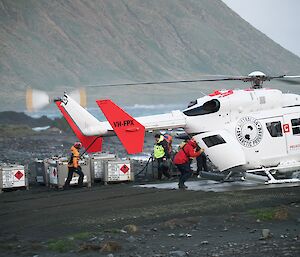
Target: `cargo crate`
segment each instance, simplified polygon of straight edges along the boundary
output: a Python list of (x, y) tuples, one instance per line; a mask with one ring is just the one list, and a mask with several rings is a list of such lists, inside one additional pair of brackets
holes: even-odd
[(0, 168), (0, 194), (4, 189), (17, 188), (24, 188), (28, 189), (29, 188), (25, 170), (23, 165), (1, 165)]
[(40, 185), (47, 185), (48, 181), (47, 171), (46, 170), (45, 161), (43, 160), (36, 159), (35, 161), (31, 162), (28, 166), (28, 176), (29, 184), (36, 184), (36, 183)]
[(104, 181), (104, 162), (108, 160), (116, 160), (116, 155), (107, 153), (101, 153), (99, 154), (95, 154), (90, 157), (91, 167), (91, 176), (92, 182), (99, 181)]
[[(49, 185), (50, 187), (54, 187), (63, 188), (63, 187), (68, 175), (68, 163), (67, 158), (61, 158), (59, 159), (48, 159), (47, 162), (47, 172), (49, 175)], [(84, 159), (79, 161), (79, 165), (80, 165), (84, 174), (83, 184), (87, 186), (87, 187), (91, 187), (91, 181), (90, 164), (90, 160), (87, 158)], [(70, 185), (77, 185), (79, 176), (75, 173), (74, 172)]]
[(131, 169), (131, 164), (130, 160), (106, 160), (104, 164), (104, 182), (116, 182), (129, 181), (133, 181), (134, 179), (134, 175)]

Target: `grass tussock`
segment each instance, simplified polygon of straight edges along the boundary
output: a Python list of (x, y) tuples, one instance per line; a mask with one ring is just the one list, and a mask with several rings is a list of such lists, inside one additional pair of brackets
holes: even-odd
[(76, 250), (77, 246), (78, 246), (78, 242), (84, 241), (89, 239), (93, 237), (94, 235), (93, 233), (89, 232), (81, 232), (77, 233), (71, 234), (64, 238), (54, 239), (48, 241), (47, 246), (48, 249), (55, 252), (64, 253), (74, 250)]
[(55, 252), (64, 253), (68, 252), (76, 248), (75, 242), (67, 239), (59, 239), (57, 240), (50, 240), (47, 245), (48, 249)]
[(278, 207), (280, 208), (270, 208), (254, 209), (249, 211), (249, 213), (255, 217), (257, 219), (265, 221), (276, 220), (285, 220), (288, 218), (289, 214), (287, 209), (283, 207)]

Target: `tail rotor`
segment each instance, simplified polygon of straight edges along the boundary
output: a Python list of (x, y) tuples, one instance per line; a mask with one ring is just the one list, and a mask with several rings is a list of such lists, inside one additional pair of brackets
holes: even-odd
[[(26, 108), (28, 112), (35, 112), (40, 110), (48, 106), (53, 100), (53, 98), (51, 98), (47, 92), (29, 87), (26, 90)], [(80, 88), (73, 91), (71, 91), (69, 95), (84, 108), (87, 106), (87, 101), (86, 92), (84, 88)]]

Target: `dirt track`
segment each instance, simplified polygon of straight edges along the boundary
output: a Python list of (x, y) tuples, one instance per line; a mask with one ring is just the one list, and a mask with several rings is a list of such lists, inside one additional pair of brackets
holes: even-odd
[[(132, 187), (132, 184), (102, 186), (97, 185), (92, 188), (75, 189), (64, 191), (49, 190), (43, 187), (37, 187), (27, 191), (5, 192), (0, 195), (0, 225), (1, 229), (0, 244), (0, 256), (107, 256), (110, 252), (115, 256), (296, 256), (300, 256), (300, 187), (270, 189), (266, 190), (244, 191), (220, 193), (171, 190), (145, 189)], [(262, 229), (271, 230), (262, 239)], [(123, 228), (129, 224), (133, 224), (133, 229)], [(107, 248), (107, 243), (112, 243), (112, 248)]]

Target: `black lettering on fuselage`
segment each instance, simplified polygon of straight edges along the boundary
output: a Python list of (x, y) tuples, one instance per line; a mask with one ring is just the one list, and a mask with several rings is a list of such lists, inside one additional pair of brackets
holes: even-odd
[(122, 121), (117, 121), (113, 122), (114, 127), (124, 127), (132, 125), (134, 125), (134, 120), (126, 120)]

